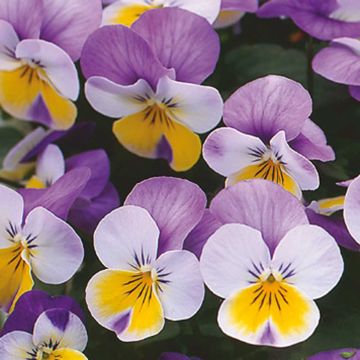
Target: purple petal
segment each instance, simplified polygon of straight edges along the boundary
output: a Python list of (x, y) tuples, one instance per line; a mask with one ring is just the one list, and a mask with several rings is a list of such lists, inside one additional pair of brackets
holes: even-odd
[(85, 318), (81, 307), (71, 298), (66, 296), (52, 297), (40, 290), (32, 290), (32, 291), (25, 293), (17, 302), (14, 310), (7, 320), (1, 333), (1, 336), (13, 331), (24, 331), (29, 333), (33, 333), (33, 328), (36, 321), (40, 314), (47, 310), (54, 309), (65, 309), (75, 314), (84, 322)]
[(20, 39), (33, 38), (38, 38), (40, 34), (40, 28), (42, 20), (43, 9), (43, 5), (42, 1), (34, 0), (1, 0), (0, 5), (0, 19), (9, 22), (13, 26), (17, 33)]
[(192, 252), (199, 258), (200, 258), (203, 248), (205, 244), (211, 235), (222, 225), (220, 221), (218, 221), (216, 217), (206, 208), (201, 220), (189, 234), (186, 238), (184, 242), (184, 249), (188, 250)]
[(221, 10), (237, 10), (243, 12), (256, 12), (258, 8), (258, 0), (222, 0), (221, 6)]
[(306, 120), (310, 115), (312, 111), (312, 101), (308, 92), (298, 83), (284, 77), (271, 75), (266, 77), (258, 79), (247, 84), (239, 89), (226, 101), (224, 111), (224, 121), (227, 126), (232, 127), (242, 132), (259, 137), (265, 142), (281, 130), (285, 131), (287, 141), (291, 140), (298, 136), (302, 129)]
[(120, 205), (120, 201), (118, 193), (115, 187), (110, 183), (108, 183), (104, 190), (100, 195), (95, 198), (91, 200), (80, 198), (76, 200), (71, 209), (68, 218), (69, 222), (86, 233), (91, 235), (95, 230), (99, 222), (102, 218)]
[(342, 360), (346, 359), (355, 360), (360, 360), (360, 352), (358, 349), (352, 348), (346, 348), (344, 349), (332, 350), (319, 353), (308, 358), (308, 360)]
[(110, 162), (108, 157), (105, 151), (101, 149), (97, 150), (87, 151), (71, 157), (66, 160), (66, 170), (67, 172), (80, 167), (87, 168), (91, 171), (91, 177), (83, 191), (81, 195), (82, 197), (91, 199), (96, 197), (100, 195), (104, 190), (108, 182), (110, 174)]
[(155, 90), (158, 80), (162, 77), (169, 74), (169, 70), (164, 67), (157, 58), (150, 46), (144, 39), (132, 30), (121, 25), (105, 26), (99, 29), (90, 35), (84, 46), (81, 58), (81, 64), (82, 70), (86, 78), (94, 76), (102, 76), (118, 84), (125, 85), (130, 85), (141, 79), (145, 79)]
[(101, 0), (41, 0), (44, 4), (43, 11), (43, 17), (41, 29), (41, 38), (57, 45), (67, 52), (74, 61), (80, 58), (81, 51), (84, 44), (89, 35), (99, 27), (101, 23), (102, 11)]
[(234, 223), (244, 224), (261, 231), (263, 237), (272, 253), (279, 242), (288, 231), (296, 226), (309, 223), (308, 222), (304, 207), (298, 199), (278, 185), (269, 181), (258, 179), (253, 180), (244, 181), (223, 190), (215, 197), (211, 203), (210, 210), (223, 224)]
[(220, 53), (220, 42), (217, 34), (208, 21), (197, 15), (181, 9), (169, 7), (146, 12), (140, 18), (131, 28), (144, 38), (150, 45), (162, 64), (169, 69), (173, 68), (176, 72), (176, 80), (186, 82), (201, 84), (207, 77), (213, 73)]
[(342, 216), (340, 217), (336, 214), (329, 216), (318, 214), (313, 210), (307, 207), (306, 213), (311, 224), (320, 226), (325, 229), (328, 233), (334, 237), (338, 244), (350, 250), (355, 251), (360, 251), (360, 244), (354, 241), (347, 229)]
[(125, 205), (136, 205), (147, 209), (157, 224), (160, 230), (160, 234), (158, 255), (170, 250), (179, 250), (183, 248), (184, 240), (191, 231), (200, 221), (203, 215), (206, 205), (206, 197), (203, 191), (195, 184), (189, 181), (182, 179), (167, 177), (159, 177), (146, 180), (136, 185), (125, 201)]
[(350, 88), (349, 88), (351, 96), (355, 99), (359, 101), (360, 101), (360, 86), (350, 86)]
[(77, 168), (67, 173), (53, 184), (52, 186), (47, 189), (18, 189), (19, 193), (23, 196), (25, 204), (25, 217), (33, 209), (40, 206), (45, 208), (57, 216), (65, 220), (67, 219), (69, 211), (74, 202), (80, 195), (89, 181), (91, 173), (89, 169), (85, 168)]
[(325, 135), (321, 128), (317, 126), (314, 122), (309, 119), (307, 119), (301, 132), (296, 138), (289, 143), (289, 144), (293, 149), (307, 158), (311, 160), (319, 160), (324, 162), (329, 161), (335, 160), (335, 153), (331, 146), (327, 145), (327, 140)]
[(177, 353), (172, 352), (169, 352), (161, 354), (159, 360), (191, 360), (190, 358), (184, 355)]

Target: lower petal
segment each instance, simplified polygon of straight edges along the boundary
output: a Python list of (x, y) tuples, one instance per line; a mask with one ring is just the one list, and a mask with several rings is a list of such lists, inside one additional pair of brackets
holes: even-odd
[(54, 351), (51, 355), (50, 360), (87, 360), (87, 357), (82, 353), (78, 351), (71, 349), (66, 348), (64, 349), (58, 349)]
[(267, 283), (253, 285), (235, 294), (224, 302), (221, 307), (218, 316), (219, 325), (226, 334), (239, 340), (258, 345), (266, 345), (278, 347), (282, 347), (289, 346), (307, 339), (314, 331), (318, 323), (320, 315), (317, 307), (315, 303), (301, 293), (294, 287), (285, 283), (273, 282), (273, 284), (262, 285)]
[(15, 245), (5, 249), (0, 249), (0, 271), (1, 275), (0, 290), (0, 308), (6, 312), (12, 312), (17, 301), (22, 294), (32, 289), (33, 283), (30, 266), (21, 258), (22, 247), (19, 245)]
[(95, 319), (103, 326), (115, 332), (121, 341), (137, 341), (158, 334), (164, 326), (164, 322), (163, 309), (150, 281), (146, 273), (115, 270), (105, 270), (95, 275), (89, 282), (86, 292), (86, 300), (90, 311)]

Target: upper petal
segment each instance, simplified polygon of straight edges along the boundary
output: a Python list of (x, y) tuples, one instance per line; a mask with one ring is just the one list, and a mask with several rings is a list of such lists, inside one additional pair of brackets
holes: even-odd
[(303, 206), (297, 198), (279, 186), (269, 181), (257, 179), (256, 180), (244, 181), (221, 191), (213, 200), (211, 204), (210, 209), (217, 218), (223, 223), (238, 223), (247, 225), (259, 230), (262, 234), (263, 238), (272, 252), (282, 238), (289, 230), (298, 225), (309, 223)]
[(353, 180), (349, 186), (345, 197), (344, 210), (344, 219), (347, 227), (350, 233), (356, 241), (360, 244), (360, 221), (359, 223), (360, 215), (360, 176)]
[(89, 35), (99, 27), (101, 22), (102, 11), (101, 0), (42, 0), (44, 5), (43, 7), (41, 29), (41, 38), (57, 45), (66, 51), (71, 57), (75, 61), (79, 59), (83, 45)]
[(226, 224), (221, 227), (212, 235), (204, 246), (200, 261), (202, 275), (207, 286), (217, 295), (223, 298), (227, 298), (235, 291), (244, 288), (257, 281), (263, 272), (269, 269), (270, 261), (270, 252), (263, 239), (260, 232), (248, 226), (239, 224)]
[(226, 125), (237, 129), (242, 132), (259, 137), (265, 142), (270, 140), (277, 132), (281, 130), (285, 131), (287, 140), (292, 140), (300, 133), (306, 120), (310, 115), (312, 111), (312, 101), (309, 93), (305, 90), (301, 84), (281, 76), (270, 75), (266, 77), (258, 79), (247, 84), (239, 89), (226, 101), (224, 111), (224, 121)]
[(104, 218), (99, 224), (94, 234), (94, 244), (97, 255), (102, 263), (107, 267), (111, 269), (132, 270), (140, 268), (142, 266), (151, 264), (156, 258), (158, 244), (159, 230), (154, 220), (146, 210), (138, 206), (123, 206), (113, 211)]
[(334, 238), (323, 229), (314, 225), (301, 225), (290, 230), (281, 241), (275, 250), (272, 261), (274, 269), (278, 270), (282, 277), (286, 282), (295, 286), (311, 298), (316, 299), (326, 295), (338, 282), (342, 276), (344, 265), (340, 250)]
[(195, 184), (187, 180), (168, 177), (159, 177), (146, 180), (136, 185), (125, 201), (125, 205), (136, 205), (147, 209), (156, 222), (160, 230), (159, 248), (158, 253), (159, 255), (165, 251), (182, 249), (185, 238), (201, 219), (203, 215), (206, 205), (206, 197), (203, 191)]
[[(219, 7), (219, 1), (197, 0), (177, 0), (171, 2), (171, 6), (180, 7), (178, 8), (165, 8), (149, 11), (143, 14), (140, 18), (131, 28), (151, 44), (150, 45), (162, 64), (169, 69), (175, 69), (177, 81), (187, 82), (199, 84), (203, 82), (207, 77), (213, 73), (220, 53), (220, 42), (217, 34), (206, 20), (196, 15), (179, 8), (194, 7), (201, 9), (207, 9), (213, 7)], [(213, 21), (217, 15), (219, 8), (214, 16)]]
[(47, 210), (43, 208), (36, 208), (30, 212), (25, 221), (23, 232), (23, 236), (27, 239), (33, 239), (29, 245), (31, 249), (32, 256), (30, 258), (30, 262), (34, 273), (42, 282), (53, 284), (57, 284), (65, 282), (73, 276), (79, 268), (83, 260), (84, 254), (83, 246), (80, 238), (70, 226)]

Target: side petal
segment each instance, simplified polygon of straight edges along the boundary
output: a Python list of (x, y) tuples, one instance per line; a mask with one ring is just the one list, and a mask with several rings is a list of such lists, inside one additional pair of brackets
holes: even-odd
[(58, 218), (47, 210), (43, 208), (36, 208), (30, 212), (25, 221), (23, 232), (24, 237), (28, 239), (33, 239), (30, 246), (32, 256), (30, 258), (30, 262), (34, 273), (41, 281), (51, 284), (58, 284), (63, 283), (70, 279), (76, 272), (79, 268), (83, 260), (84, 254), (83, 246), (80, 238), (70, 226), (62, 220)]
[(308, 224), (308, 220), (306, 215), (304, 206), (297, 198), (278, 185), (268, 181), (257, 179), (256, 180), (244, 181), (223, 190), (215, 197), (211, 203), (210, 209), (215, 216), (223, 223), (235, 223), (244, 224), (260, 231), (272, 254), (279, 242), (289, 230), (298, 225)]
[(264, 241), (259, 231), (245, 225), (237, 224), (226, 224), (221, 227), (212, 235), (204, 246), (200, 262), (202, 275), (206, 284), (212, 292), (223, 298), (227, 298), (235, 291), (247, 287), (253, 283), (256, 283), (264, 272), (269, 272), (269, 267), (271, 258), (269, 250)]
[(223, 127), (225, 128), (217, 129), (210, 134), (204, 143), (203, 152), (204, 159), (211, 168), (218, 173), (224, 176), (229, 176), (236, 173), (244, 168), (253, 164), (254, 160), (259, 160), (253, 154), (265, 152), (267, 149), (265, 144), (257, 137), (239, 132), (237, 129)]
[(43, 0), (43, 8), (41, 30), (41, 38), (57, 45), (66, 51), (71, 57), (73, 61), (79, 60), (82, 48), (88, 36), (100, 26), (102, 13), (101, 0)]
[(125, 201), (125, 205), (136, 205), (147, 209), (157, 224), (160, 230), (160, 234), (158, 255), (170, 250), (181, 250), (186, 237), (194, 227), (198, 224), (202, 217), (206, 206), (206, 197), (203, 191), (195, 184), (187, 180), (169, 177), (158, 177), (146, 180), (136, 185), (130, 193)]
[(316, 305), (312, 300), (292, 286), (287, 284), (281, 284), (282, 292), (286, 291), (286, 297), (282, 298), (279, 292), (279, 285), (275, 285), (273, 290), (263, 291), (259, 297), (257, 297), (260, 285), (256, 284), (235, 293), (222, 304), (218, 314), (218, 322), (220, 327), (224, 333), (232, 337), (245, 342), (256, 345), (264, 345), (278, 347), (286, 347), (303, 341), (312, 335), (319, 322), (320, 314)]
[(259, 137), (265, 142), (269, 141), (275, 134), (282, 130), (285, 132), (288, 141), (293, 139), (298, 136), (302, 129), (306, 120), (310, 115), (312, 111), (312, 101), (309, 93), (304, 89), (302, 85), (285, 77), (272, 75), (258, 79), (247, 84), (239, 89), (226, 101), (224, 111), (224, 121), (227, 126), (235, 128), (242, 132)]
[(174, 321), (189, 319), (198, 312), (203, 302), (205, 293), (204, 285), (200, 271), (199, 263), (194, 254), (187, 251), (181, 250), (176, 250), (164, 253), (157, 259), (155, 266), (157, 273), (157, 282), (158, 296), (163, 308), (165, 318)]
[(29, 355), (32, 351), (33, 347), (34, 347), (32, 339), (32, 335), (28, 333), (20, 331), (15, 331), (0, 338), (0, 356), (2, 360), (12, 360), (16, 359), (23, 360), (27, 360)]
[(50, 186), (62, 176), (64, 175), (65, 171), (65, 162), (64, 157), (59, 147), (55, 145), (51, 144), (41, 153), (38, 159), (36, 169), (36, 174), (42, 181), (46, 186)]
[(0, 20), (0, 69), (3, 71), (10, 71), (15, 69), (21, 66), (21, 63), (16, 59), (15, 54), (16, 47), (20, 40), (19, 40), (18, 36), (15, 31), (11, 24), (3, 20)]
[(141, 285), (142, 278), (136, 272), (132, 272), (109, 270), (105, 270), (96, 274), (90, 281), (86, 290), (86, 301), (89, 309), (93, 317), (104, 327), (115, 332), (120, 340), (125, 341), (138, 341), (157, 334), (161, 331), (164, 325), (164, 317), (162, 307), (155, 291), (146, 284)]
[(173, 106), (170, 111), (171, 118), (176, 121), (197, 133), (204, 133), (209, 131), (215, 127), (220, 122), (223, 112), (223, 102), (220, 93), (215, 88), (193, 84), (189, 84), (172, 80), (168, 77), (164, 77), (159, 80), (157, 88), (156, 94), (159, 99), (172, 99)]
[[(118, 84), (125, 85), (129, 85), (133, 84), (140, 79), (144, 79), (155, 89), (158, 81), (161, 77), (173, 72), (165, 68), (159, 61), (148, 43), (139, 35), (130, 29), (121, 25), (116, 25), (102, 27), (90, 35), (84, 46), (81, 58), (81, 67), (84, 74), (87, 79), (93, 76), (99, 76), (104, 77)], [(98, 52), (99, 47), (103, 50)]]
[(212, 22), (219, 12), (219, 0), (214, 1), (200, 0), (195, 2), (191, 0), (177, 0), (170, 3), (172, 7), (159, 9), (146, 12), (133, 24), (132, 29), (147, 40), (162, 64), (168, 69), (175, 68), (176, 76), (176, 80), (182, 82), (200, 84), (209, 76), (214, 72), (220, 51), (220, 44), (219, 37), (207, 21), (196, 15), (183, 10), (181, 8), (188, 10), (192, 6), (205, 10), (210, 8), (215, 9)]
[(52, 309), (44, 312), (39, 316), (34, 326), (33, 339), (35, 345), (48, 344), (50, 340), (54, 343), (59, 343), (58, 348), (69, 348), (80, 351), (84, 350), (87, 344), (88, 338), (86, 329), (80, 318), (76, 315), (64, 309)]
[(138, 206), (123, 206), (113, 211), (104, 218), (99, 224), (94, 234), (94, 244), (97, 255), (102, 263), (107, 267), (113, 269), (129, 270), (139, 269), (143, 266), (152, 264), (156, 257), (158, 243), (159, 231), (157, 224), (146, 210)]
[(294, 228), (287, 233), (275, 250), (273, 257), (273, 268), (279, 271), (282, 277), (286, 282), (295, 286), (311, 298), (316, 299), (326, 295), (339, 281), (343, 273), (344, 265), (340, 250), (334, 238), (320, 227), (313, 225), (303, 225)]
[(360, 86), (350, 86), (349, 88), (350, 94), (353, 98), (359, 101), (360, 101)]
[(315, 167), (308, 159), (291, 149), (286, 140), (285, 133), (284, 131), (281, 131), (273, 137), (270, 142), (271, 147), (273, 151), (281, 156), (282, 162), (286, 164), (284, 166), (292, 178), (298, 183), (299, 187), (303, 190), (314, 190), (319, 187), (320, 183), (319, 175)]
[(344, 207), (344, 219), (347, 227), (351, 235), (352, 235), (356, 242), (360, 244), (360, 224), (359, 220), (360, 216), (360, 177), (358, 177), (352, 181), (348, 188), (345, 198)]

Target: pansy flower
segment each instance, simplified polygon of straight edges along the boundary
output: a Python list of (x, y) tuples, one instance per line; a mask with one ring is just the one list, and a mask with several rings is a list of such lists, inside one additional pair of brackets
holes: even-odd
[(90, 33), (99, 27), (101, 19), (101, 0), (2, 0), (0, 6), (0, 106), (13, 116), (25, 120), (34, 121), (55, 129), (66, 129), (72, 126), (77, 115), (76, 106), (71, 102), (77, 99), (79, 92), (79, 83), (77, 71), (73, 62), (79, 59), (83, 44)]
[(0, 339), (0, 359), (7, 360), (22, 359), (26, 360), (51, 359), (74, 360), (87, 360), (86, 356), (81, 353), (87, 345), (87, 334), (86, 329), (83, 323), (83, 315), (81, 309), (71, 298), (63, 297), (52, 298), (43, 292), (37, 291), (32, 291), (23, 295), (16, 306), (14, 311), (8, 319), (5, 325), (6, 330)]
[(360, 37), (360, 3), (355, 0), (328, 0), (324, 1), (318, 0), (270, 0), (261, 7), (257, 13), (259, 17), (267, 18), (284, 16), (289, 17), (294, 21), (297, 26), (307, 33), (316, 38), (322, 40), (330, 40), (341, 37), (351, 37), (353, 38)]
[(16, 302), (21, 295), (33, 287), (32, 273), (41, 281), (48, 284), (59, 284), (68, 281), (75, 273), (82, 263), (84, 252), (81, 240), (72, 228), (62, 220), (58, 218), (47, 210), (39, 206), (25, 216), (23, 198), (16, 192), (4, 186), (0, 186), (0, 270), (1, 274), (0, 295), (0, 309), (6, 312), (11, 312)]
[(224, 223), (208, 240), (204, 247), (200, 261), (203, 278), (210, 290), (220, 297), (225, 299), (220, 308), (218, 315), (218, 323), (223, 332), (232, 337), (251, 344), (281, 347), (289, 346), (307, 339), (313, 333), (319, 322), (320, 314), (314, 300), (326, 295), (338, 282), (343, 272), (343, 262), (339, 248), (333, 238), (322, 228), (308, 224), (302, 204), (293, 196), (272, 182), (257, 179), (240, 183), (221, 192), (214, 198), (210, 208)]
[(113, 0), (106, 3), (112, 3), (103, 10), (103, 25), (108, 25), (121, 24), (129, 27), (146, 12), (150, 10), (167, 7), (173, 7), (183, 9), (194, 13), (207, 19), (211, 23), (213, 23), (219, 14), (220, 8), (221, 0), (196, 0), (198, 1), (190, 0)]
[(312, 109), (312, 101), (308, 92), (298, 83), (280, 76), (268, 76), (251, 82), (237, 90), (225, 103), (224, 114), (224, 122), (228, 127), (215, 130), (208, 137), (204, 145), (203, 154), (205, 160), (211, 168), (220, 174), (227, 177), (226, 184), (232, 185), (240, 181), (255, 178), (263, 178), (277, 183), (300, 198), (302, 190), (313, 190), (319, 187), (319, 178), (316, 168), (309, 159), (325, 161), (333, 160), (335, 156), (333, 150), (327, 145), (325, 136), (321, 129), (309, 119)]
[(315, 57), (312, 64), (313, 70), (320, 75), (328, 79), (337, 83), (349, 85), (350, 87), (350, 94), (360, 102), (360, 40), (349, 38), (339, 38), (332, 41), (329, 47), (322, 49)]
[(221, 6), (220, 13), (214, 24), (214, 28), (222, 28), (230, 26), (236, 24), (246, 12), (253, 13), (257, 11), (258, 7), (258, 0), (221, 0)]
[(194, 184), (185, 180), (170, 178), (154, 178), (143, 182), (136, 186), (127, 199), (124, 206), (113, 211), (100, 222), (94, 234), (94, 244), (97, 255), (107, 269), (96, 274), (89, 282), (86, 292), (86, 300), (92, 316), (104, 327), (115, 332), (121, 341), (137, 341), (158, 334), (163, 328), (165, 319), (176, 321), (190, 318), (200, 309), (204, 295), (204, 287), (197, 258), (191, 252), (182, 249), (185, 237), (200, 220), (203, 214), (206, 203), (205, 194)]
[(309, 357), (308, 360), (359, 360), (360, 358), (360, 351), (359, 349), (351, 348), (345, 348), (343, 349), (331, 350), (322, 352), (315, 355)]
[(105, 151), (99, 149), (85, 152), (75, 155), (65, 160), (59, 147), (50, 143), (40, 154), (37, 160), (35, 173), (26, 183), (26, 189), (19, 190), (25, 200), (25, 208), (27, 212), (37, 206), (43, 206), (65, 220), (67, 220), (73, 225), (88, 233), (92, 233), (101, 219), (112, 210), (119, 206), (119, 198), (116, 188), (109, 182), (110, 172), (110, 162)]
[(120, 119), (114, 123), (113, 132), (120, 143), (128, 150), (140, 156), (148, 158), (165, 158), (175, 171), (184, 171), (190, 169), (199, 159), (201, 152), (201, 141), (198, 135), (209, 131), (218, 124), (222, 116), (223, 104), (219, 92), (214, 88), (198, 85), (211, 74), (215, 67), (219, 52), (219, 39), (216, 33), (205, 19), (182, 9), (166, 8), (146, 12), (130, 29), (121, 25), (107, 26), (100, 29), (90, 36), (84, 47), (81, 59), (82, 69), (87, 80), (85, 88), (86, 97), (95, 110), (109, 117)]

